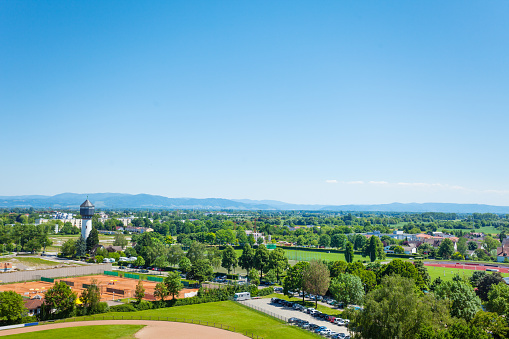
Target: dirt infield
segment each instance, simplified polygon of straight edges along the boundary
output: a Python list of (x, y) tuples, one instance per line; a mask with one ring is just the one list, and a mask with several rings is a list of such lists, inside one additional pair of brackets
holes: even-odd
[(154, 339), (163, 338), (192, 339), (196, 338), (219, 339), (237, 339), (246, 338), (244, 335), (237, 333), (216, 328), (193, 324), (159, 321), (131, 320), (107, 320), (103, 321), (90, 321), (44, 325), (6, 330), (0, 331), (0, 336), (24, 333), (63, 328), (82, 326), (105, 325), (144, 325), (146, 326), (134, 335), (139, 339)]
[(488, 269), (495, 269), (499, 271), (501, 273), (509, 273), (509, 269), (507, 267), (495, 266), (484, 266), (481, 264), (469, 264), (453, 263), (449, 264), (439, 263), (424, 263), (425, 266), (439, 267), (446, 268), (451, 268), (464, 269), (471, 270), (484, 271)]
[[(56, 279), (55, 282), (64, 281), (79, 296), (83, 290), (87, 288), (94, 280), (100, 289), (101, 297), (101, 301), (114, 300), (112, 299), (134, 298), (136, 286), (140, 280), (127, 278), (102, 275), (95, 275), (91, 276), (73, 277), (61, 279)], [(53, 283), (41, 281), (28, 282), (8, 284), (0, 286), (0, 291), (13, 291), (25, 297), (33, 298), (37, 295), (43, 297), (46, 290), (52, 287)], [(155, 300), (154, 295), (154, 290), (157, 283), (148, 281), (142, 281), (145, 291), (145, 300)], [(183, 298), (193, 296), (199, 289), (183, 289), (179, 294), (178, 298)], [(171, 299), (170, 296), (165, 299)]]

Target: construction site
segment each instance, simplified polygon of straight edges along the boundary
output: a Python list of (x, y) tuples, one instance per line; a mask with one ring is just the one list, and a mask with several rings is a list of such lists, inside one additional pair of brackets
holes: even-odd
[[(156, 281), (147, 281), (136, 279), (137, 274), (132, 277), (120, 277), (115, 275), (116, 272), (108, 272), (107, 270), (105, 275), (99, 275), (72, 277), (57, 279), (47, 278), (41, 277), (41, 281), (33, 281), (0, 285), (0, 292), (13, 291), (28, 299), (39, 299), (44, 298), (45, 292), (58, 282), (63, 282), (70, 287), (72, 291), (76, 293), (79, 298), (83, 290), (87, 289), (90, 285), (95, 284), (99, 287), (101, 297), (101, 301), (110, 301), (135, 297), (136, 286), (140, 280), (145, 290), (145, 297), (142, 299), (150, 301), (156, 300), (153, 293), (158, 282), (162, 281), (161, 277), (157, 281), (155, 277), (147, 277)], [(194, 296), (198, 293), (198, 288), (185, 288), (179, 292), (178, 298), (185, 298)], [(172, 299), (170, 295), (166, 300)]]

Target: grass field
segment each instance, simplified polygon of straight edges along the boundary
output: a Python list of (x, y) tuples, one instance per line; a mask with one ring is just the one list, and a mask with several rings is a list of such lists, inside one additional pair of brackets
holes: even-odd
[(31, 339), (35, 338), (40, 339), (73, 339), (77, 338), (84, 339), (95, 339), (99, 338), (104, 339), (133, 339), (135, 338), (134, 334), (143, 328), (145, 325), (100, 325), (98, 326), (88, 326), (65, 328), (49, 330), (5, 336), (6, 338), (19, 339)]
[(58, 263), (51, 261), (45, 260), (43, 259), (30, 257), (16, 256), (17, 257), (9, 258), (0, 258), (1, 263), (2, 262), (9, 261), (13, 261), (13, 258), (14, 259), (23, 264), (36, 265), (51, 265), (53, 266), (58, 264)]
[[(439, 277), (443, 280), (451, 280), (458, 273), (461, 277), (469, 277), (473, 275), (474, 270), (466, 269), (452, 268), (434, 267), (430, 266), (426, 266), (427, 269), (432, 281), (438, 277)], [(509, 273), (500, 273), (504, 277), (509, 277)]]
[[(285, 249), (285, 254), (289, 260), (300, 261), (320, 260), (335, 261), (340, 260), (345, 261), (345, 257), (343, 253), (330, 253), (319, 251), (311, 251), (291, 250)], [(360, 256), (362, 255), (355, 254), (353, 260), (355, 261), (360, 260), (362, 261), (370, 259)]]
[(146, 318), (150, 316), (155, 318), (159, 317), (162, 319), (166, 317), (171, 318), (177, 318), (181, 321), (185, 318), (188, 323), (191, 319), (216, 323), (235, 327), (235, 332), (252, 333), (266, 339), (275, 338), (273, 339), (317, 338), (313, 334), (297, 327), (291, 326), (283, 322), (231, 301), (200, 304), (134, 312), (120, 312), (103, 314), (105, 319), (110, 319), (114, 316), (118, 319), (123, 316), (126, 319), (143, 317)]

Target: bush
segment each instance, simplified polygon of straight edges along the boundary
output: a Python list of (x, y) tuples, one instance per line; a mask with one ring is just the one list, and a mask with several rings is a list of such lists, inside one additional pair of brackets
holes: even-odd
[(97, 307), (94, 313), (105, 313), (109, 312), (109, 307), (107, 303), (105, 302), (100, 302), (97, 306)]
[(140, 311), (145, 310), (152, 309), (152, 303), (147, 301), (141, 301), (141, 302), (135, 305), (135, 308)]
[(269, 295), (275, 292), (273, 287), (267, 287), (257, 291), (257, 296), (264, 296)]
[(137, 311), (135, 307), (131, 304), (124, 304), (122, 305), (118, 305), (110, 307), (110, 311), (113, 312), (133, 312)]

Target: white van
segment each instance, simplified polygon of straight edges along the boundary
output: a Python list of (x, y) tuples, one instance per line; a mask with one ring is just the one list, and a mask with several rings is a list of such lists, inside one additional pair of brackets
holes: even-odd
[(234, 301), (238, 301), (249, 300), (251, 299), (250, 292), (242, 292), (238, 293), (235, 293), (234, 297)]

